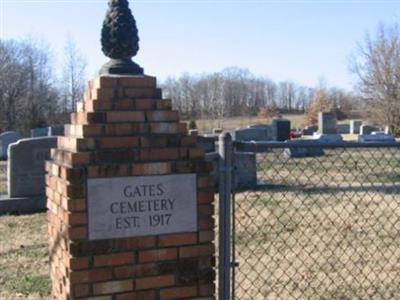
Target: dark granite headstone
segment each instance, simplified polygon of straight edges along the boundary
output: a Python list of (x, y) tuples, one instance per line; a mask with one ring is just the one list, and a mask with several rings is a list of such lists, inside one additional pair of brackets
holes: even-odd
[(7, 159), (7, 150), (9, 145), (16, 142), (17, 141), (21, 138), (19, 133), (17, 132), (12, 131), (8, 131), (0, 134), (0, 159)]
[(360, 120), (351, 120), (350, 123), (350, 133), (353, 134), (359, 134), (360, 132), (360, 128), (362, 125), (362, 121)]
[(333, 113), (319, 112), (318, 117), (318, 132), (322, 134), (336, 134), (337, 132), (336, 125), (337, 127), (337, 122), (335, 114)]
[(273, 140), (278, 141), (284, 141), (288, 140), (290, 136), (291, 124), (290, 120), (284, 119), (273, 119), (272, 124)]

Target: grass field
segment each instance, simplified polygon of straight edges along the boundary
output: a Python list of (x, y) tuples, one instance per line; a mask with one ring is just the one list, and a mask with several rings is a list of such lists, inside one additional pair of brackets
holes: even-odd
[(238, 299), (340, 299), (344, 300), (357, 299), (400, 299), (400, 150), (360, 151), (341, 150), (328, 151), (325, 156), (317, 158), (295, 159), (287, 160), (278, 151), (258, 156), (258, 178), (270, 184), (269, 188), (256, 191), (241, 192), (236, 195), (236, 252), (236, 261), (240, 265), (236, 270), (235, 290)]
[(25, 299), (37, 300), (42, 299), (48, 299), (50, 285), (49, 276), (47, 238), (46, 214), (42, 214), (22, 216), (0, 216), (0, 235), (1, 239), (0, 248), (0, 299), (4, 300)]
[[(204, 133), (211, 132), (213, 128), (222, 128), (225, 130), (232, 130), (236, 128), (245, 127), (249, 125), (260, 124), (266, 124), (272, 122), (264, 118), (254, 117), (238, 117), (236, 118), (227, 118), (223, 120), (196, 120), (197, 126), (200, 132)], [(303, 114), (287, 114), (282, 117), (288, 119), (291, 121), (292, 128), (298, 128), (303, 126), (304, 116)]]
[[(359, 299), (400, 299), (400, 151), (392, 149), (361, 151), (340, 149), (326, 151), (325, 155), (317, 158), (287, 159), (279, 150), (258, 156), (258, 178), (269, 184), (268, 188), (243, 192), (236, 194), (235, 217), (235, 251), (237, 264), (235, 285), (236, 299), (244, 300), (285, 299), (338, 299), (342, 300)], [(46, 217), (44, 213), (24, 216), (0, 216), (0, 299), (49, 299), (48, 255), (47, 248)]]

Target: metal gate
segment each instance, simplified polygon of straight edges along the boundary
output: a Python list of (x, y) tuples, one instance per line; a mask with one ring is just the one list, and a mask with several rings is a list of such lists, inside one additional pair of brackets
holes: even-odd
[[(342, 299), (400, 299), (400, 146), (396, 144), (364, 144), (347, 142), (321, 145), (313, 142), (295, 143), (270, 143), (232, 142), (229, 135), (220, 138), (220, 191), (219, 224), (220, 228), (219, 245), (219, 299)], [(255, 168), (257, 182), (252, 177), (242, 178), (241, 171)], [(254, 153), (255, 163), (249, 158), (239, 164), (240, 153)]]

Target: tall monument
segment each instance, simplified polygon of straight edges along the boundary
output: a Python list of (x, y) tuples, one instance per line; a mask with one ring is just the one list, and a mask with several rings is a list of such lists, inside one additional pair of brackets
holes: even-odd
[(143, 74), (143, 69), (131, 60), (140, 48), (136, 24), (126, 0), (111, 0), (102, 31), (102, 50), (111, 60), (101, 68), (99, 77), (90, 81), (78, 112), (71, 114), (71, 124), (65, 125), (65, 136), (59, 137), (57, 149), (52, 149), (52, 160), (46, 164), (46, 185), (50, 248), (50, 261), (53, 299), (121, 300), (126, 299), (214, 299), (215, 291), (214, 276), (214, 181), (211, 175), (212, 165), (204, 160), (204, 151), (196, 147), (196, 137), (187, 136), (186, 124), (179, 121), (179, 113), (171, 108), (171, 100), (162, 98), (161, 89), (157, 88), (156, 78)]

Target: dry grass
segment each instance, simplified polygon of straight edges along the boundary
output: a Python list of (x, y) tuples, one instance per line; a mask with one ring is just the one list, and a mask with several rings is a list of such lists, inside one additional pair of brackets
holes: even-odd
[(236, 273), (236, 291), (237, 299), (335, 299), (347, 300), (352, 299), (400, 299), (400, 206), (399, 202), (400, 184), (400, 152), (382, 151), (359, 152), (351, 151), (329, 153), (321, 158), (296, 159), (286, 160), (276, 153), (272, 153), (259, 157), (259, 177), (269, 183), (280, 184), (280, 188), (239, 193), (236, 198), (236, 260), (239, 264)]
[[(236, 118), (228, 118), (221, 120), (196, 120), (197, 126), (200, 132), (205, 133), (211, 132), (213, 128), (222, 128), (225, 130), (231, 130), (242, 127), (247, 127), (248, 125), (259, 124), (267, 124), (271, 122), (271, 120), (266, 120), (265, 118), (253, 117), (240, 117)], [(304, 119), (304, 114), (290, 114), (282, 116), (285, 118), (291, 120), (292, 126), (293, 128), (297, 128), (302, 127)]]
[(37, 300), (42, 299), (49, 299), (49, 292), (50, 286), (48, 260), (46, 214), (34, 214), (36, 215), (16, 216), (0, 216), (0, 235), (1, 239), (0, 248), (0, 299), (4, 300), (25, 299)]
[(0, 195), (7, 194), (7, 162), (1, 161), (0, 162)]
[[(327, 152), (324, 157), (286, 160), (277, 152), (258, 156), (258, 177), (270, 183), (281, 184), (280, 188), (245, 192), (236, 195), (236, 261), (240, 264), (236, 271), (236, 299), (327, 299), (400, 299), (400, 218), (399, 187), (393, 191), (387, 188), (400, 183), (400, 151), (381, 150), (364, 152), (348, 151)], [(0, 299), (48, 299), (49, 288), (46, 222), (45, 213), (26, 216), (0, 216)], [(371, 183), (381, 186), (386, 185), (386, 189), (378, 190)]]

